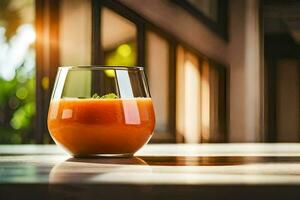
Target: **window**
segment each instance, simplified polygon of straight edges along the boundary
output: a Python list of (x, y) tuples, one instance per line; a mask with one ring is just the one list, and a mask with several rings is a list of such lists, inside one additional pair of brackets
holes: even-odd
[(34, 0), (12, 0), (10, 1), (0, 1), (0, 143), (10, 143), (14, 144), (25, 143), (32, 143), (34, 126), (35, 108), (35, 54), (34, 43), (35, 39), (34, 16), (35, 4)]
[[(11, 0), (9, 1), (0, 1), (0, 28), (0, 143), (52, 143), (51, 138), (48, 133), (47, 120), (48, 105), (58, 66), (67, 65), (139, 65), (145, 67), (156, 112), (156, 130), (152, 142), (187, 142), (224, 141), (226, 134), (226, 121), (225, 68), (204, 57), (200, 53), (188, 50), (185, 46), (177, 45), (182, 43), (167, 32), (157, 27), (116, 1), (102, 0), (73, 0)], [(92, 74), (84, 74), (75, 78), (70, 72), (67, 78), (72, 80), (73, 84), (64, 89), (70, 96), (82, 88), (82, 96), (90, 96), (83, 91), (88, 91), (83, 84), (79, 87), (76, 80), (81, 79), (81, 83), (87, 83), (100, 80)], [(113, 73), (107, 69), (105, 83), (109, 87)], [(35, 20), (36, 31), (33, 24)], [(86, 84), (88, 88), (90, 84)]]
[[(149, 85), (156, 110), (156, 121), (157, 123), (154, 137), (152, 141), (174, 141), (175, 135), (170, 133), (172, 124), (170, 116), (170, 102), (169, 77), (170, 57), (169, 50), (170, 48), (169, 41), (151, 29), (152, 27), (146, 28), (146, 23), (138, 16), (124, 8), (121, 9), (119, 4), (108, 1), (94, 1), (94, 16), (100, 15), (100, 19), (94, 17), (95, 27), (97, 20), (100, 20), (100, 27), (99, 34), (95, 32), (95, 37), (100, 36), (100, 42), (101, 46), (97, 47), (94, 53), (94, 62), (98, 64), (113, 65), (130, 65), (128, 66), (139, 65), (144, 66), (148, 77)], [(108, 70), (106, 75), (113, 76), (114, 74)]]
[[(124, 65), (133, 66), (137, 64), (136, 55), (137, 57), (136, 48), (136, 42), (137, 32), (135, 24), (111, 10), (107, 8), (103, 7), (101, 11), (101, 39), (102, 49), (104, 53), (104, 65)], [(111, 75), (109, 70), (106, 75)]]
[(176, 85), (176, 106), (177, 110), (176, 117), (177, 141), (180, 142), (192, 143), (205, 142), (224, 142), (226, 139), (226, 99), (225, 94), (226, 88), (225, 75), (225, 71), (206, 59), (200, 57), (196, 54), (188, 50), (181, 46), (177, 46)]
[(90, 0), (75, 0), (71, 1), (67, 0), (60, 0), (59, 3), (59, 59), (60, 65), (86, 65), (91, 64), (91, 34), (92, 28), (91, 21), (91, 10), (92, 6)]
[(169, 105), (172, 101), (173, 97), (169, 95), (169, 84), (170, 75), (169, 68), (171, 64), (170, 61), (170, 47), (169, 42), (158, 34), (152, 31), (147, 31), (146, 38), (146, 58), (147, 72), (148, 78), (151, 94), (155, 109), (156, 117), (156, 127), (155, 132), (160, 136), (170, 133), (170, 109)]
[(177, 108), (176, 118), (178, 135), (177, 136), (177, 140), (181, 142), (192, 143), (197, 143), (201, 141), (201, 118), (201, 107), (200, 103), (201, 97), (200, 91), (201, 92), (200, 64), (198, 59), (196, 55), (192, 53), (187, 51), (182, 47), (177, 47), (177, 64), (176, 68), (177, 72), (177, 83), (176, 87), (177, 93), (177, 100), (176, 104)]
[[(220, 142), (225, 140), (226, 134), (226, 95), (225, 68), (206, 58), (202, 58), (201, 54), (192, 52), (181, 46), (176, 49), (176, 45), (181, 42), (171, 36), (119, 3), (114, 1), (97, 0), (89, 1), (80, 7), (81, 16), (85, 16), (84, 19), (77, 19), (80, 29), (77, 33), (68, 37), (77, 27), (72, 21), (72, 9), (80, 9), (76, 5), (76, 1), (67, 7), (70, 1), (64, 0), (59, 9), (68, 8), (66, 12), (60, 11), (60, 25), (63, 31), (59, 34), (62, 46), (60, 50), (60, 61), (75, 64), (81, 64), (82, 60), (98, 65), (138, 65), (145, 66), (148, 78), (151, 93), (156, 112), (156, 130), (152, 142), (172, 142), (176, 141), (181, 142)], [(92, 60), (87, 59), (87, 51), (73, 49), (72, 44), (74, 40), (81, 41), (78, 45), (84, 49), (91, 48)], [(69, 50), (77, 57), (72, 61), (67, 59)], [(97, 77), (91, 76), (83, 76), (89, 81), (97, 81)], [(106, 77), (114, 76), (113, 72), (106, 70)], [(110, 85), (109, 77), (104, 84)], [(92, 17), (91, 24), (88, 18), (89, 13)], [(74, 89), (79, 88), (74, 84)], [(73, 92), (70, 87), (68, 92)], [(84, 44), (91, 40), (90, 44)], [(86, 28), (86, 32), (81, 30)], [(88, 10), (92, 10), (91, 14)]]
[[(89, 0), (82, 1), (80, 0), (68, 1), (70, 0), (60, 0), (59, 7), (59, 60), (60, 66), (72, 65), (91, 65), (91, 28), (91, 1)], [(80, 76), (71, 72), (69, 72), (67, 77), (68, 81), (74, 83), (69, 85), (64, 89), (65, 93), (69, 96), (73, 96), (75, 94), (82, 96), (90, 96), (86, 92), (91, 90), (87, 88), (91, 86), (90, 85), (91, 77), (90, 72), (83, 71)], [(86, 83), (80, 85), (77, 83)]]

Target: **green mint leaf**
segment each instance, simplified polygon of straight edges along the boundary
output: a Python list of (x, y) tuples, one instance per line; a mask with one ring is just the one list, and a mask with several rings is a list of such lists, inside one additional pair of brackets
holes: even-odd
[(109, 93), (109, 94), (104, 95), (99, 98), (103, 99), (116, 99), (119, 97), (117, 95), (113, 93)]
[(119, 97), (117, 95), (113, 93), (109, 93), (104, 95), (100, 97), (96, 92), (95, 94), (93, 94), (91, 98), (96, 99), (116, 99)]
[(96, 99), (100, 99), (100, 96), (96, 93), (94, 94), (93, 94), (91, 98)]

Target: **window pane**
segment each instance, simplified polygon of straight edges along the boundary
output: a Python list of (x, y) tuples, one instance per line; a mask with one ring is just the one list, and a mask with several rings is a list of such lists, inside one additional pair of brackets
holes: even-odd
[(168, 82), (169, 78), (169, 46), (167, 41), (155, 33), (150, 31), (147, 34), (147, 65), (148, 69), (147, 72), (152, 99), (153, 100), (156, 113), (156, 132), (168, 132), (168, 117), (169, 95), (169, 86)]
[(177, 93), (177, 112), (176, 116), (178, 137), (183, 141), (187, 143), (195, 143), (200, 142), (201, 128), (201, 119), (200, 88), (200, 65), (197, 58), (194, 54), (184, 50), (182, 47), (178, 47), (177, 52), (177, 83), (176, 87)]
[(177, 75), (176, 79), (177, 83), (176, 88), (176, 92), (177, 96), (176, 105), (177, 110), (176, 117), (177, 141), (180, 142), (192, 143), (205, 142), (224, 142), (226, 134), (226, 106), (225, 87), (226, 89), (225, 80), (225, 72), (220, 68), (213, 65), (206, 60), (199, 58), (194, 54), (181, 47), (177, 47)]
[(35, 56), (34, 43), (35, 39), (34, 18), (35, 3), (34, 0), (13, 0), (9, 1), (0, 1), (0, 143), (11, 143), (15, 144), (20, 143), (28, 143), (33, 142), (32, 138), (33, 132), (33, 120), (35, 113)]
[[(134, 24), (125, 18), (119, 15), (111, 10), (107, 8), (103, 8), (101, 12), (101, 40), (102, 46), (104, 53), (104, 64), (107, 65), (128, 65), (126, 66), (136, 65), (136, 59), (137, 55), (136, 50), (136, 38), (137, 32), (135, 24)], [(113, 71), (107, 71), (107, 76), (114, 76)]]
[(59, 41), (60, 65), (86, 65), (91, 64), (91, 0), (71, 0), (73, 1), (65, 0), (60, 0), (59, 27)]
[[(61, 66), (80, 65), (87, 65), (91, 64), (91, 0), (75, 0), (71, 1), (67, 0), (60, 0), (59, 31), (59, 39), (60, 53), (59, 57)], [(67, 86), (64, 91), (70, 96), (76, 96), (79, 92), (83, 98), (91, 94), (86, 92), (90, 90), (91, 72), (87, 71), (83, 71), (81, 76), (76, 75), (75, 77), (73, 73), (68, 73), (68, 81), (75, 83)], [(84, 82), (84, 87), (82, 85)]]

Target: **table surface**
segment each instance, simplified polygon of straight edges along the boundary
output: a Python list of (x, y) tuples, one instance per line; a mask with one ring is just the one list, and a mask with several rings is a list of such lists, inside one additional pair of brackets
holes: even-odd
[(282, 198), (300, 196), (300, 144), (291, 143), (287, 144), (279, 144), (155, 144), (148, 144), (131, 158), (96, 158), (76, 159), (69, 156), (57, 146), (53, 145), (0, 145), (0, 199), (10, 197), (18, 199), (18, 195), (39, 199), (44, 195), (60, 198), (69, 197), (77, 199), (85, 199), (99, 195), (104, 198), (114, 199), (130, 197), (142, 197), (146, 199), (161, 198), (183, 199), (201, 196), (204, 199), (214, 199), (228, 197), (234, 197), (248, 199)]

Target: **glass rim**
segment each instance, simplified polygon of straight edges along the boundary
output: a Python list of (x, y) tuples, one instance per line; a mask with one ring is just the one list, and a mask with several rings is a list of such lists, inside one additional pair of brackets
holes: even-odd
[(144, 70), (144, 67), (138, 66), (126, 66), (110, 65), (112, 66), (106, 65), (71, 65), (69, 66), (61, 66), (57, 68), (62, 69), (75, 69), (81, 70), (79, 69), (88, 70)]

